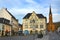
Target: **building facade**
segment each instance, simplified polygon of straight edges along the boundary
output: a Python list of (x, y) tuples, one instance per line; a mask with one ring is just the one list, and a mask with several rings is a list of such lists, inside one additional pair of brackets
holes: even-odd
[(18, 20), (6, 9), (8, 8), (2, 8), (0, 11), (0, 35), (5, 35), (3, 36), (8, 35), (12, 35), (12, 30), (15, 32), (19, 31), (18, 30)]
[(32, 13), (28, 13), (23, 19), (23, 33), (26, 34), (26, 33), (29, 34), (33, 34), (43, 32), (41, 33), (45, 34), (46, 28), (46, 17), (45, 17), (41, 14), (37, 14), (33, 11)]

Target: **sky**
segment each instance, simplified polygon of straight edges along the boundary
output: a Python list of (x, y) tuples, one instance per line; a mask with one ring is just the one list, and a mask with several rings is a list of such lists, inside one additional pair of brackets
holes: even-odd
[(20, 24), (22, 24), (23, 18), (27, 13), (32, 13), (32, 11), (35, 11), (36, 14), (43, 14), (46, 18), (47, 16), (47, 23), (49, 20), (49, 9), (51, 4), (52, 13), (53, 17), (53, 22), (60, 22), (60, 0), (0, 0), (0, 9), (4, 7), (5, 9), (6, 7), (8, 11), (14, 16), (15, 16), (16, 19), (18, 19)]

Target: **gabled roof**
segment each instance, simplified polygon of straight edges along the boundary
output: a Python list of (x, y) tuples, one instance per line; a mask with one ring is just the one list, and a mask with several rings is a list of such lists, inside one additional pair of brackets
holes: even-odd
[[(22, 19), (28, 19), (31, 15), (33, 13), (29, 13)], [(47, 18), (45, 17), (41, 14), (36, 14), (38, 18)]]
[(28, 13), (23, 19), (28, 19), (30, 17), (32, 13)]

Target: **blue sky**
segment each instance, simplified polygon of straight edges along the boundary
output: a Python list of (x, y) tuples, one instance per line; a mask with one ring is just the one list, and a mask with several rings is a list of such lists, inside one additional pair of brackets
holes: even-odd
[[(51, 3), (51, 7), (52, 7), (52, 14), (53, 14), (53, 22), (57, 22), (60, 21), (60, 5), (59, 4), (60, 4), (60, 0), (0, 0), (0, 9), (4, 7), (7, 8), (11, 12), (12, 15), (14, 15), (19, 20), (19, 23), (21, 23), (22, 24), (23, 17), (28, 13), (31, 13), (32, 11), (35, 11), (36, 13), (42, 14), (47, 17), (47, 21), (49, 16), (49, 7)], [(48, 21), (47, 22), (48, 22)]]

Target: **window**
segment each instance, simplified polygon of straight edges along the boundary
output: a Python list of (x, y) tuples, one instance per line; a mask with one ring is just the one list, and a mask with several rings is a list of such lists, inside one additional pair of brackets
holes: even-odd
[(43, 25), (40, 25), (40, 28), (43, 28)]
[(25, 24), (25, 28), (28, 28), (27, 24), (26, 26)]

